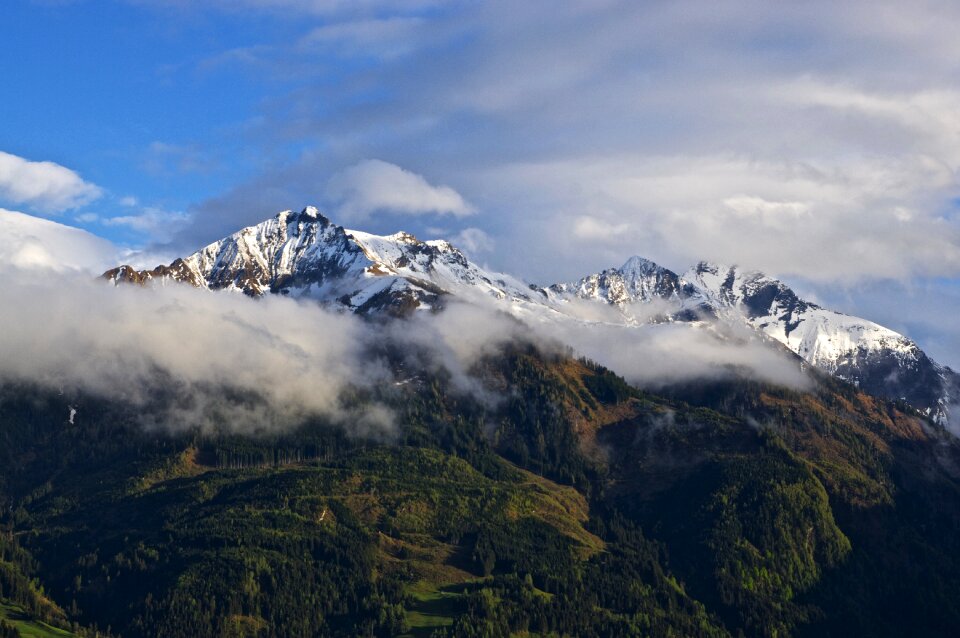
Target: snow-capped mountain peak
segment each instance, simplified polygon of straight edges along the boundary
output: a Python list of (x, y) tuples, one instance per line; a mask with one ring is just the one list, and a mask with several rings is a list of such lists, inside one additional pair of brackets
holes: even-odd
[(679, 304), (680, 310), (666, 316), (656, 315), (656, 320), (724, 322), (743, 324), (778, 342), (817, 368), (851, 382), (871, 393), (897, 399), (903, 399), (941, 421), (947, 419), (947, 405), (958, 392), (960, 376), (933, 361), (909, 338), (871, 321), (825, 309), (801, 298), (786, 283), (755, 270), (746, 270), (737, 266), (702, 261), (680, 276), (640, 257), (633, 257), (620, 269), (611, 269), (584, 278), (575, 284), (562, 284), (550, 288), (554, 292), (574, 295), (619, 306), (665, 300)]
[(736, 306), (742, 303), (747, 303), (747, 310), (753, 315), (761, 315), (769, 311), (774, 303), (792, 303), (798, 299), (785, 285), (761, 272), (753, 270), (744, 270), (735, 265), (728, 265), (702, 261), (683, 275), (683, 279), (693, 285), (712, 302), (724, 306)]
[(617, 270), (627, 277), (637, 278), (646, 277), (667, 270), (655, 262), (638, 255), (633, 255)]
[(418, 307), (430, 308), (442, 302), (442, 297), (458, 287), (480, 288), (497, 298), (528, 297), (529, 289), (513, 283), (506, 276), (488, 272), (474, 265), (455, 247), (443, 240), (425, 242), (406, 232), (383, 236), (347, 229), (333, 223), (313, 206), (298, 212), (286, 210), (259, 224), (245, 228), (186, 257), (148, 271), (138, 271), (126, 265), (108, 271), (104, 276), (114, 281), (139, 283), (177, 281), (212, 290), (236, 290), (252, 296), (274, 293), (313, 298), (319, 301), (361, 312), (381, 309), (402, 314)]
[(676, 274), (650, 260), (634, 255), (618, 268), (612, 268), (583, 278), (576, 282), (557, 284), (550, 287), (549, 291), (557, 297), (572, 295), (585, 299), (593, 299), (623, 307), (628, 304), (649, 302), (654, 300), (669, 299), (679, 300), (686, 296), (682, 283)]

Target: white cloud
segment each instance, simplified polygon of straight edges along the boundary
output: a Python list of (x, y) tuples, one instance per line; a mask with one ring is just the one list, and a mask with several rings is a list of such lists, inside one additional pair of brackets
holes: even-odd
[(946, 164), (952, 169), (960, 168), (960, 92), (951, 88), (933, 88), (906, 90), (866, 90), (848, 82), (830, 81), (813, 75), (769, 87), (771, 106), (775, 107), (779, 98), (788, 107), (812, 108), (825, 129), (836, 132), (838, 139), (880, 152), (921, 154)]
[(3, 240), (0, 244), (0, 266), (11, 266), (23, 270), (71, 271), (78, 270), (99, 274), (114, 264), (118, 254), (117, 248), (107, 241), (82, 230), (17, 212), (0, 209), (0, 236)]
[(636, 308), (639, 324), (626, 325), (619, 309), (590, 302), (572, 302), (570, 314), (520, 314), (519, 319), (505, 313), (503, 304), (484, 295), (453, 299), (442, 312), (435, 315), (423, 313), (410, 322), (392, 327), (403, 341), (419, 344), (433, 353), (464, 387), (471, 385), (467, 372), (481, 356), (495, 355), (504, 344), (517, 340), (535, 343), (546, 352), (560, 351), (571, 346), (577, 355), (583, 355), (614, 370), (631, 382), (645, 387), (656, 388), (694, 379), (715, 379), (744, 376), (796, 388), (809, 388), (810, 380), (803, 374), (799, 360), (759, 340), (753, 332), (745, 328), (714, 329), (694, 324), (643, 325), (644, 318), (676, 307), (668, 302)]
[[(859, 156), (831, 161), (773, 161), (726, 155), (704, 157), (668, 156), (657, 158), (626, 156), (509, 166), (490, 178), (491, 183), (511, 184), (506, 190), (530, 213), (518, 221), (518, 241), (548, 226), (554, 232), (540, 233), (541, 241), (528, 244), (524, 259), (549, 259), (548, 254), (620, 253), (646, 254), (681, 270), (701, 259), (738, 263), (779, 275), (801, 274), (811, 280), (852, 282), (866, 278), (908, 279), (919, 276), (949, 276), (960, 272), (960, 227), (946, 218), (933, 193), (942, 194), (952, 181), (952, 172), (920, 155), (897, 158)], [(580, 211), (593, 205), (603, 211), (586, 217)], [(541, 195), (523, 199), (523, 190)]]
[[(377, 359), (363, 356), (366, 345), (364, 324), (353, 317), (330, 312), (313, 303), (300, 303), (276, 296), (254, 301), (237, 294), (199, 291), (187, 286), (169, 286), (146, 289), (135, 286), (115, 287), (87, 276), (29, 278), (20, 273), (15, 277), (0, 277), (0, 381), (29, 381), (69, 394), (79, 391), (136, 406), (144, 425), (169, 428), (220, 427), (247, 432), (294, 426), (317, 413), (341, 422), (355, 432), (381, 432), (391, 424), (381, 411), (356, 413), (341, 406), (340, 397), (346, 387), (353, 385), (371, 386), (381, 381), (385, 372)], [(177, 392), (177, 401), (157, 401), (157, 397), (170, 390)], [(244, 399), (227, 399), (231, 391)]]
[(75, 220), (82, 223), (94, 223), (99, 221), (100, 217), (97, 213), (89, 212), (85, 212), (74, 216)]
[[(237, 293), (200, 291), (186, 285), (116, 287), (88, 276), (33, 277), (0, 277), (0, 382), (26, 382), (61, 391), (66, 408), (77, 391), (134, 406), (143, 425), (173, 429), (222, 428), (248, 433), (295, 427), (309, 417), (321, 415), (358, 434), (390, 433), (392, 417), (381, 408), (357, 410), (345, 407), (341, 399), (350, 389), (389, 389), (393, 380), (387, 364), (375, 354), (389, 339), (411, 360), (402, 374), (415, 374), (421, 365), (429, 370), (444, 369), (459, 390), (495, 404), (502, 397), (473, 374), (480, 357), (497, 356), (504, 345), (518, 339), (537, 344), (549, 353), (568, 343), (601, 362), (615, 366), (634, 381), (650, 384), (744, 374), (783, 384), (804, 386), (798, 363), (767, 347), (735, 335), (720, 336), (691, 326), (617, 327), (566, 319), (528, 326), (501, 311), (502, 305), (482, 294), (476, 304), (454, 301), (441, 313), (419, 313), (407, 323), (371, 324), (353, 315), (330, 311), (313, 302), (271, 295), (256, 301)], [(163, 400), (163, 392), (176, 392), (177, 401)]]
[(81, 206), (100, 197), (102, 193), (101, 189), (95, 185), (85, 181), (74, 171), (55, 163), (46, 161), (31, 161), (15, 155), (0, 151), (0, 200), (16, 205), (25, 205), (42, 212), (56, 213)]
[(547, 329), (548, 334), (573, 347), (578, 352), (612, 369), (632, 383), (649, 388), (660, 388), (693, 379), (718, 379), (743, 376), (794, 388), (809, 389), (812, 383), (803, 373), (798, 362), (760, 341), (747, 332), (719, 335), (696, 325), (684, 324), (665, 324), (641, 326), (564, 322)]
[[(953, 244), (959, 224), (941, 215), (960, 189), (954, 174), (960, 163), (960, 95), (953, 86), (960, 46), (950, 25), (960, 22), (960, 10), (929, 2), (813, 2), (787, 8), (744, 0), (718, 5), (700, 0), (674, 2), (514, 3), (494, 0), (488, 3), (452, 3), (444, 12), (409, 14), (386, 2), (374, 16), (305, 27), (303, 39), (364, 50), (380, 34), (412, 54), (365, 67), (344, 83), (307, 82), (264, 117), (272, 135), (317, 139), (325, 157), (267, 175), (255, 185), (298, 194), (294, 202), (310, 201), (316, 173), (361, 156), (388, 156), (402, 166), (415, 162), (433, 180), (457, 184), (458, 197), (483, 206), (486, 231), (498, 239), (489, 259), (499, 268), (535, 279), (566, 278), (619, 262), (633, 252), (677, 261), (667, 264), (680, 268), (708, 254), (785, 273), (802, 272), (813, 264), (817, 280), (960, 274)], [(352, 220), (367, 220), (376, 203), (342, 194)], [(260, 8), (286, 4), (267, 1)]]
[(388, 18), (359, 20), (323, 25), (312, 30), (299, 41), (298, 46), (303, 52), (312, 54), (328, 52), (338, 56), (347, 57), (355, 56), (391, 59), (407, 54), (416, 49), (417, 31), (425, 25), (425, 19), (417, 17), (393, 16)]
[(573, 233), (577, 238), (590, 241), (599, 240), (606, 241), (623, 235), (629, 231), (630, 227), (629, 223), (611, 223), (594, 216), (585, 215), (575, 218), (573, 225)]
[(440, 215), (466, 216), (474, 213), (474, 209), (452, 187), (431, 185), (423, 176), (382, 160), (372, 159), (360, 162), (335, 174), (327, 183), (326, 194), (343, 219), (354, 221), (366, 219), (375, 212), (390, 212), (411, 215), (435, 214)]
[[(933, 0), (816, 0), (790, 4), (743, 0), (557, 2), (497, 0), (447, 3), (440, 12), (391, 1), (225, 0), (203, 5), (243, 13), (256, 9), (303, 20), (302, 29), (270, 43), (276, 53), (262, 68), (289, 77), (291, 67), (300, 71), (290, 91), (270, 98), (252, 126), (271, 151), (292, 139), (313, 143), (314, 158), (269, 167), (233, 193), (202, 205), (183, 237), (204, 242), (256, 219), (260, 211), (314, 201), (317, 177), (364, 157), (385, 157), (451, 185), (484, 211), (484, 230), (497, 239), (488, 259), (495, 267), (546, 283), (577, 277), (640, 253), (679, 270), (702, 258), (715, 258), (785, 274), (809, 274), (817, 285), (940, 276), (960, 278), (956, 171), (960, 168), (959, 5)], [(333, 68), (341, 54), (375, 57), (334, 83), (314, 71)], [(370, 218), (370, 203), (358, 198), (353, 212), (383, 233), (391, 219)]]
[(471, 255), (476, 255), (480, 253), (487, 253), (491, 251), (495, 248), (495, 242), (488, 234), (479, 228), (470, 227), (463, 230), (451, 239), (452, 243), (459, 248), (461, 248)]

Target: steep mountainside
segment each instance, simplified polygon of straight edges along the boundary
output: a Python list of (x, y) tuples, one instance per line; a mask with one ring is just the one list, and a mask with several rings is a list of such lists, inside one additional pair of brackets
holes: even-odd
[(955, 400), (960, 377), (952, 370), (933, 361), (910, 338), (868, 320), (832, 311), (801, 299), (785, 284), (762, 273), (701, 262), (684, 276), (718, 309), (730, 311), (770, 337), (782, 343), (814, 366), (860, 387), (869, 393), (896, 399), (903, 399), (941, 421), (947, 420), (949, 405)]
[(608, 269), (600, 273), (588, 276), (575, 283), (567, 284), (555, 284), (548, 289), (557, 295), (574, 294), (585, 299), (594, 299), (616, 304), (647, 302), (659, 299), (671, 299), (682, 300), (690, 297), (694, 291), (689, 287), (685, 287), (679, 277), (673, 272), (639, 256), (633, 256), (622, 267)]
[(624, 318), (629, 324), (638, 320), (635, 311), (640, 304), (656, 304), (664, 310), (662, 314), (650, 316), (645, 312), (642, 321), (659, 320), (695, 321), (712, 313), (700, 291), (671, 271), (645, 258), (633, 256), (621, 268), (611, 268), (583, 278), (577, 282), (554, 284), (547, 289), (547, 294), (552, 302), (562, 308), (563, 301), (573, 297), (615, 305), (624, 311)]
[[(345, 406), (384, 414), (391, 428), (374, 433), (348, 419), (296, 411), (284, 428), (236, 432), (228, 416), (213, 422), (182, 411), (166, 429), (164, 406), (185, 400), (175, 380), (161, 374), (147, 404), (129, 404), (75, 389), (0, 382), (0, 605), (18, 605), (30, 617), (83, 635), (160, 636), (413, 636), (424, 637), (537, 635), (606, 636), (953, 636), (960, 617), (960, 439), (903, 404), (887, 401), (795, 360), (808, 385), (787, 388), (732, 373), (643, 391), (603, 366), (521, 337), (490, 345), (465, 371), (452, 370), (423, 343), (403, 340), (402, 316), (358, 357), (379, 364), (376, 384), (344, 390)], [(656, 329), (638, 324), (647, 320), (712, 331), (715, 323), (739, 323), (785, 344), (810, 321), (808, 344), (829, 327), (848, 339), (837, 351), (873, 338), (899, 355), (901, 343), (878, 326), (819, 309), (769, 277), (703, 264), (683, 278), (642, 259), (569, 285), (534, 290), (476, 267), (445, 241), (422, 242), (403, 234), (381, 237), (345, 230), (309, 209), (280, 215), (152, 272), (117, 269), (106, 275), (115, 282), (184, 282), (204, 289), (301, 296), (358, 313), (405, 314), (416, 307), (434, 310), (418, 318), (441, 321), (448, 297), (491, 299), (521, 318), (543, 313), (593, 326), (574, 311), (584, 303), (601, 316), (630, 325), (623, 336)], [(269, 407), (253, 392), (231, 392), (229, 378), (201, 386), (229, 416), (234, 407), (266, 420)], [(670, 352), (678, 363), (693, 354)]]
[(642, 258), (633, 257), (621, 267), (586, 277), (575, 283), (554, 285), (547, 290), (561, 309), (564, 301), (574, 297), (614, 305), (622, 310), (625, 322), (635, 322), (638, 316), (650, 321), (651, 317), (637, 312), (637, 308), (651, 304), (669, 304), (651, 320), (702, 322), (719, 321), (746, 324), (781, 344), (821, 370), (853, 383), (870, 393), (893, 399), (903, 399), (943, 424), (950, 418), (950, 406), (960, 395), (960, 375), (930, 359), (910, 338), (868, 320), (828, 310), (802, 299), (784, 283), (759, 272), (702, 262), (681, 276)]
[[(126, 406), (32, 387), (0, 385), (0, 549), (17, 560), (12, 573), (0, 567), (0, 596), (28, 602), (44, 591), (56, 606), (31, 612), (61, 626), (84, 626), (129, 638), (153, 636), (383, 636), (450, 637), (530, 635), (611, 636), (952, 636), (960, 618), (954, 599), (960, 583), (960, 449), (956, 440), (923, 419), (815, 372), (816, 388), (804, 393), (742, 381), (671, 388), (669, 396), (641, 392), (608, 370), (516, 342), (480, 364), (476, 380), (504, 397), (494, 405), (461, 394), (442, 371), (418, 369), (418, 383), (383, 384), (376, 399), (396, 413), (397, 435), (388, 442), (358, 438), (319, 420), (270, 436), (144, 430)], [(66, 404), (83, 406), (73, 425), (63, 418)]]

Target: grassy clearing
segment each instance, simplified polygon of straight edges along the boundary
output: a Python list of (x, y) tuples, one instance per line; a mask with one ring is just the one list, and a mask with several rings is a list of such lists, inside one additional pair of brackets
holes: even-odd
[(419, 581), (407, 589), (413, 600), (407, 612), (407, 620), (410, 630), (407, 636), (418, 638), (429, 635), (438, 628), (452, 625), (455, 617), (463, 613), (463, 602), (461, 594), (456, 592), (456, 586), (448, 586), (440, 587), (433, 583), (425, 581)]
[(23, 638), (65, 638), (77, 636), (74, 633), (53, 627), (42, 622), (34, 620), (27, 616), (22, 608), (12, 605), (0, 603), (0, 618), (4, 619), (14, 625)]

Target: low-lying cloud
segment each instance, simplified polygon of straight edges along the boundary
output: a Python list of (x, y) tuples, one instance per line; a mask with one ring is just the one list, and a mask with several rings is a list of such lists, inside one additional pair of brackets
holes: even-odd
[[(445, 373), (455, 391), (496, 407), (499, 397), (477, 373), (476, 364), (499, 355), (509, 342), (533, 343), (546, 352), (563, 352), (566, 346), (624, 375), (630, 381), (651, 388), (689, 379), (744, 375), (798, 387), (806, 383), (796, 362), (746, 335), (720, 334), (686, 325), (618, 326), (602, 322), (596, 313), (588, 319), (558, 315), (554, 318), (511, 316), (494, 300), (453, 301), (442, 313), (419, 313), (410, 320), (381, 324), (324, 308), (315, 302), (269, 296), (255, 301), (236, 293), (211, 293), (182, 285), (117, 287), (82, 276), (54, 276), (48, 271), (16, 271), (0, 279), (0, 383), (32, 383), (65, 394), (65, 411), (74, 395), (101, 397), (135, 409), (142, 426), (177, 431), (197, 428), (251, 434), (275, 432), (319, 416), (357, 435), (389, 437), (394, 431), (396, 416), (379, 402), (393, 387), (421, 374)], [(398, 371), (382, 354), (387, 343), (408, 355), (410, 365)], [(75, 416), (82, 425), (83, 406)]]
[[(0, 379), (10, 382), (31, 382), (62, 391), (87, 393), (131, 405), (160, 410), (143, 414), (145, 423), (174, 429), (223, 427), (240, 432), (258, 432), (297, 423), (312, 415), (322, 415), (364, 431), (386, 430), (391, 426), (381, 413), (353, 413), (342, 404), (342, 395), (351, 386), (368, 387), (385, 379), (386, 372), (376, 362), (363, 357), (364, 326), (353, 318), (325, 311), (318, 306), (272, 296), (255, 302), (240, 295), (208, 293), (177, 285), (147, 289), (130, 286), (114, 287), (82, 277), (63, 279), (35, 278), (27, 283), (11, 283), (8, 276), (2, 285), (0, 313)], [(17, 273), (19, 281), (28, 276)]]
[(801, 370), (800, 360), (746, 328), (705, 323), (667, 322), (659, 320), (678, 312), (679, 306), (668, 301), (635, 304), (622, 308), (580, 300), (570, 300), (568, 312), (575, 319), (560, 315), (538, 322), (536, 332), (573, 348), (576, 352), (613, 370), (632, 384), (651, 389), (655, 389), (690, 380), (714, 380), (738, 376), (799, 389), (810, 388), (810, 380)]
[(676, 312), (678, 308), (670, 302), (639, 304), (624, 309), (584, 300), (571, 300), (563, 313), (544, 313), (522, 305), (509, 307), (481, 294), (469, 295), (469, 301), (452, 301), (440, 315), (422, 315), (400, 328), (404, 338), (429, 350), (443, 367), (454, 373), (454, 382), (469, 392), (478, 382), (469, 375), (470, 368), (485, 357), (497, 355), (503, 346), (513, 342), (533, 343), (545, 352), (560, 353), (570, 348), (575, 356), (584, 356), (612, 370), (633, 384), (653, 390), (681, 382), (744, 377), (801, 390), (811, 388), (811, 380), (802, 370), (801, 361), (775, 344), (769, 343), (750, 328), (702, 323), (648, 323)]

